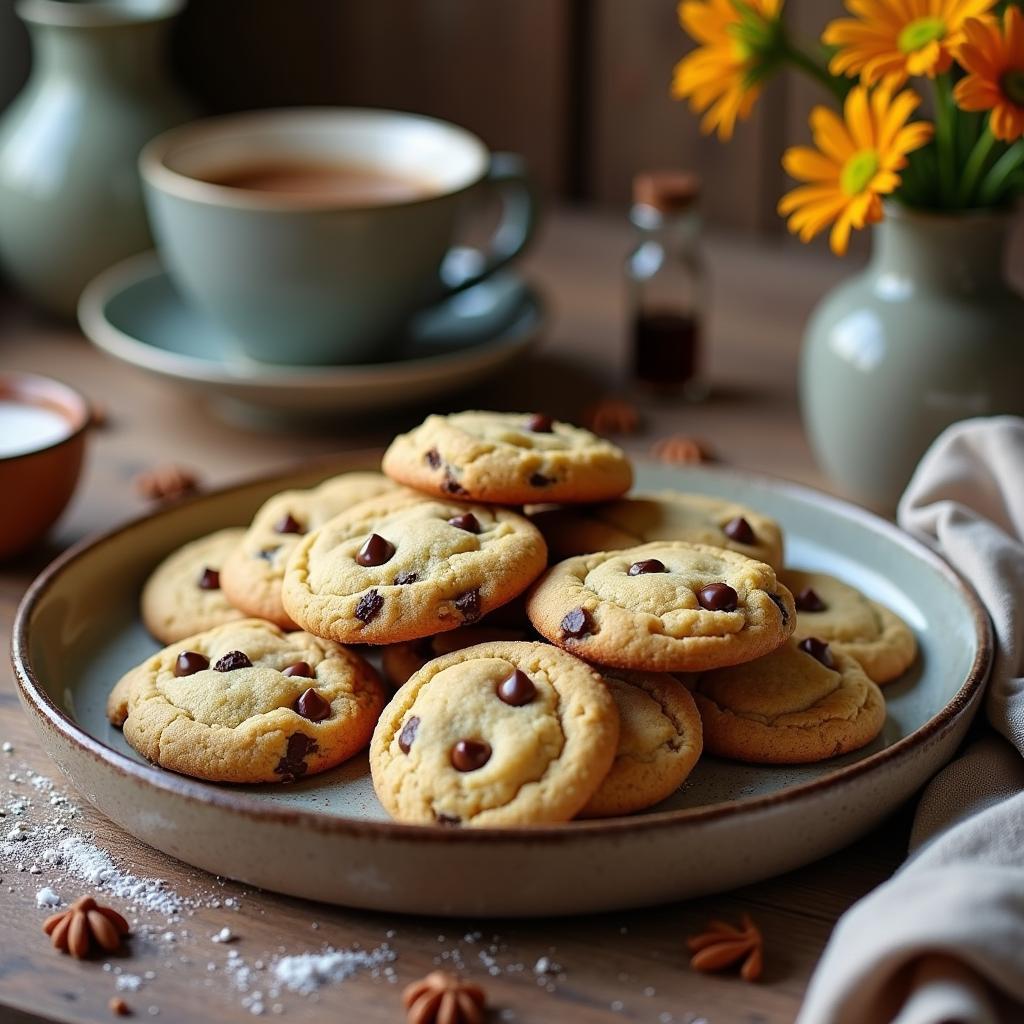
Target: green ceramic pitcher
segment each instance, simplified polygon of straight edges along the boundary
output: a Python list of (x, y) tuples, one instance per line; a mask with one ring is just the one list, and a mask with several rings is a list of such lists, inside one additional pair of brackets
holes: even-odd
[(802, 357), (800, 391), (804, 422), (819, 463), (842, 492), (883, 511), (892, 511), (915, 466), (932, 440), (949, 424), (965, 418), (1002, 413), (1024, 414), (1024, 300), (1008, 285), (1004, 264), (1011, 214), (995, 210), (955, 215), (912, 210), (890, 203), (883, 221), (873, 228), (873, 256), (864, 271), (838, 286), (819, 304), (808, 324)]
[(162, 48), (167, 24), (185, 6), (185, 0), (19, 0), (15, 9), (30, 31), (34, 64), (26, 86), (0, 118), (0, 261), (9, 278), (35, 303), (60, 315), (73, 317), (80, 291), (98, 272), (125, 257), (151, 247), (136, 163), (139, 150), (153, 135), (190, 117), (190, 109), (165, 76)]

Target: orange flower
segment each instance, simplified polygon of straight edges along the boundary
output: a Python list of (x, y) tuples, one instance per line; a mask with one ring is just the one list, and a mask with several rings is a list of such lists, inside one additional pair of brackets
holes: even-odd
[(935, 76), (949, 70), (956, 49), (964, 40), (964, 24), (968, 18), (983, 18), (994, 4), (994, 0), (846, 0), (846, 7), (856, 17), (839, 19), (828, 25), (822, 37), (825, 44), (839, 48), (828, 67), (836, 75), (860, 76), (865, 85), (873, 85), (885, 78), (896, 89), (911, 76)]
[(762, 80), (775, 45), (775, 36), (778, 29), (782, 0), (684, 0), (678, 6), (678, 16), (683, 27), (700, 45), (676, 65), (671, 92), (675, 98), (689, 100), (692, 110), (704, 113), (700, 127), (706, 134), (715, 130), (722, 141), (730, 139), (737, 121), (748, 117), (760, 92)]
[(957, 59), (969, 73), (955, 86), (954, 95), (957, 104), (965, 111), (991, 110), (989, 124), (993, 136), (1008, 143), (1024, 136), (1024, 14), (1013, 4), (1006, 7), (1001, 32), (999, 25), (972, 19), (965, 24), (966, 41), (958, 50)]
[(906, 154), (926, 143), (933, 136), (931, 123), (907, 121), (921, 101), (910, 89), (893, 96), (891, 86), (884, 84), (869, 92), (865, 85), (854, 86), (845, 101), (843, 119), (827, 107), (814, 107), (809, 120), (817, 149), (793, 146), (784, 153), (783, 165), (790, 176), (806, 183), (782, 197), (778, 205), (779, 214), (789, 217), (788, 228), (806, 242), (833, 223), (829, 244), (837, 256), (845, 254), (851, 230), (882, 220), (881, 195), (892, 193), (902, 182), (897, 172), (907, 165)]

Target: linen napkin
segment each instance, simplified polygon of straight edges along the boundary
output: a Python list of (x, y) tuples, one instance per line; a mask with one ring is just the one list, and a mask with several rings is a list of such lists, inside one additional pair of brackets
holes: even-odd
[(860, 901), (841, 918), (812, 980), (797, 1024), (1022, 1024), (1024, 1020), (1024, 418), (1000, 417), (965, 421), (948, 428), (926, 453), (899, 503), (899, 525), (929, 543), (975, 587), (993, 622), (996, 644), (995, 661), (984, 702), (990, 728), (929, 784), (920, 800), (912, 830), (909, 859), (893, 878)]

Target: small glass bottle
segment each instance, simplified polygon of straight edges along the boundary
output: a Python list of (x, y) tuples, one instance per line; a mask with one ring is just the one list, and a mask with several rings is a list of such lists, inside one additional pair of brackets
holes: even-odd
[(660, 393), (697, 401), (707, 396), (702, 347), (706, 280), (700, 245), (700, 226), (696, 208), (701, 186), (696, 176), (676, 171), (639, 174), (634, 180), (634, 203), (629, 216), (638, 233), (637, 243), (626, 262), (629, 319), (632, 348), (632, 372), (636, 379)]

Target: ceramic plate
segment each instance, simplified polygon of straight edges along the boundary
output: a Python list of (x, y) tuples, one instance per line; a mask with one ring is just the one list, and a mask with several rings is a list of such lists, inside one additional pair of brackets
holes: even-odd
[(975, 596), (939, 558), (890, 524), (848, 504), (804, 488), (722, 470), (639, 467), (638, 488), (675, 488), (732, 497), (777, 518), (785, 526), (789, 565), (832, 572), (894, 608), (911, 624), (920, 642), (921, 658), (902, 680), (885, 687), (889, 715), (881, 738), (857, 754), (806, 767), (745, 766), (704, 757), (681, 791), (652, 810), (632, 817), (519, 830), (407, 826), (389, 822), (373, 795), (365, 754), (331, 772), (288, 786), (227, 787), (203, 783), (144, 764), (103, 717), (107, 691), (121, 674), (157, 648), (138, 621), (137, 602), (143, 580), (162, 556), (193, 538), (227, 525), (244, 524), (266, 496), (286, 486), (308, 486), (339, 469), (366, 468), (352, 460), (210, 494), (148, 516), (69, 551), (44, 573), (25, 596), (15, 624), (13, 654), (21, 698), (47, 750), (78, 788), (109, 817), (142, 840), (186, 862), (266, 889), (347, 905), (392, 911), (464, 915), (545, 915), (637, 906), (726, 889), (798, 867), (849, 843), (914, 793), (955, 751), (978, 704), (992, 655), (988, 622)]
[(232, 418), (344, 415), (416, 404), (452, 393), (485, 379), (523, 354), (538, 340), (546, 318), (542, 299), (532, 287), (513, 273), (501, 273), (425, 312), (415, 320), (406, 336), (394, 339), (387, 362), (340, 366), (301, 367), (260, 363), (242, 353), (235, 340), (182, 301), (153, 252), (124, 261), (100, 275), (82, 293), (78, 316), (83, 331), (96, 346), (118, 359), (208, 396), (215, 411)]

